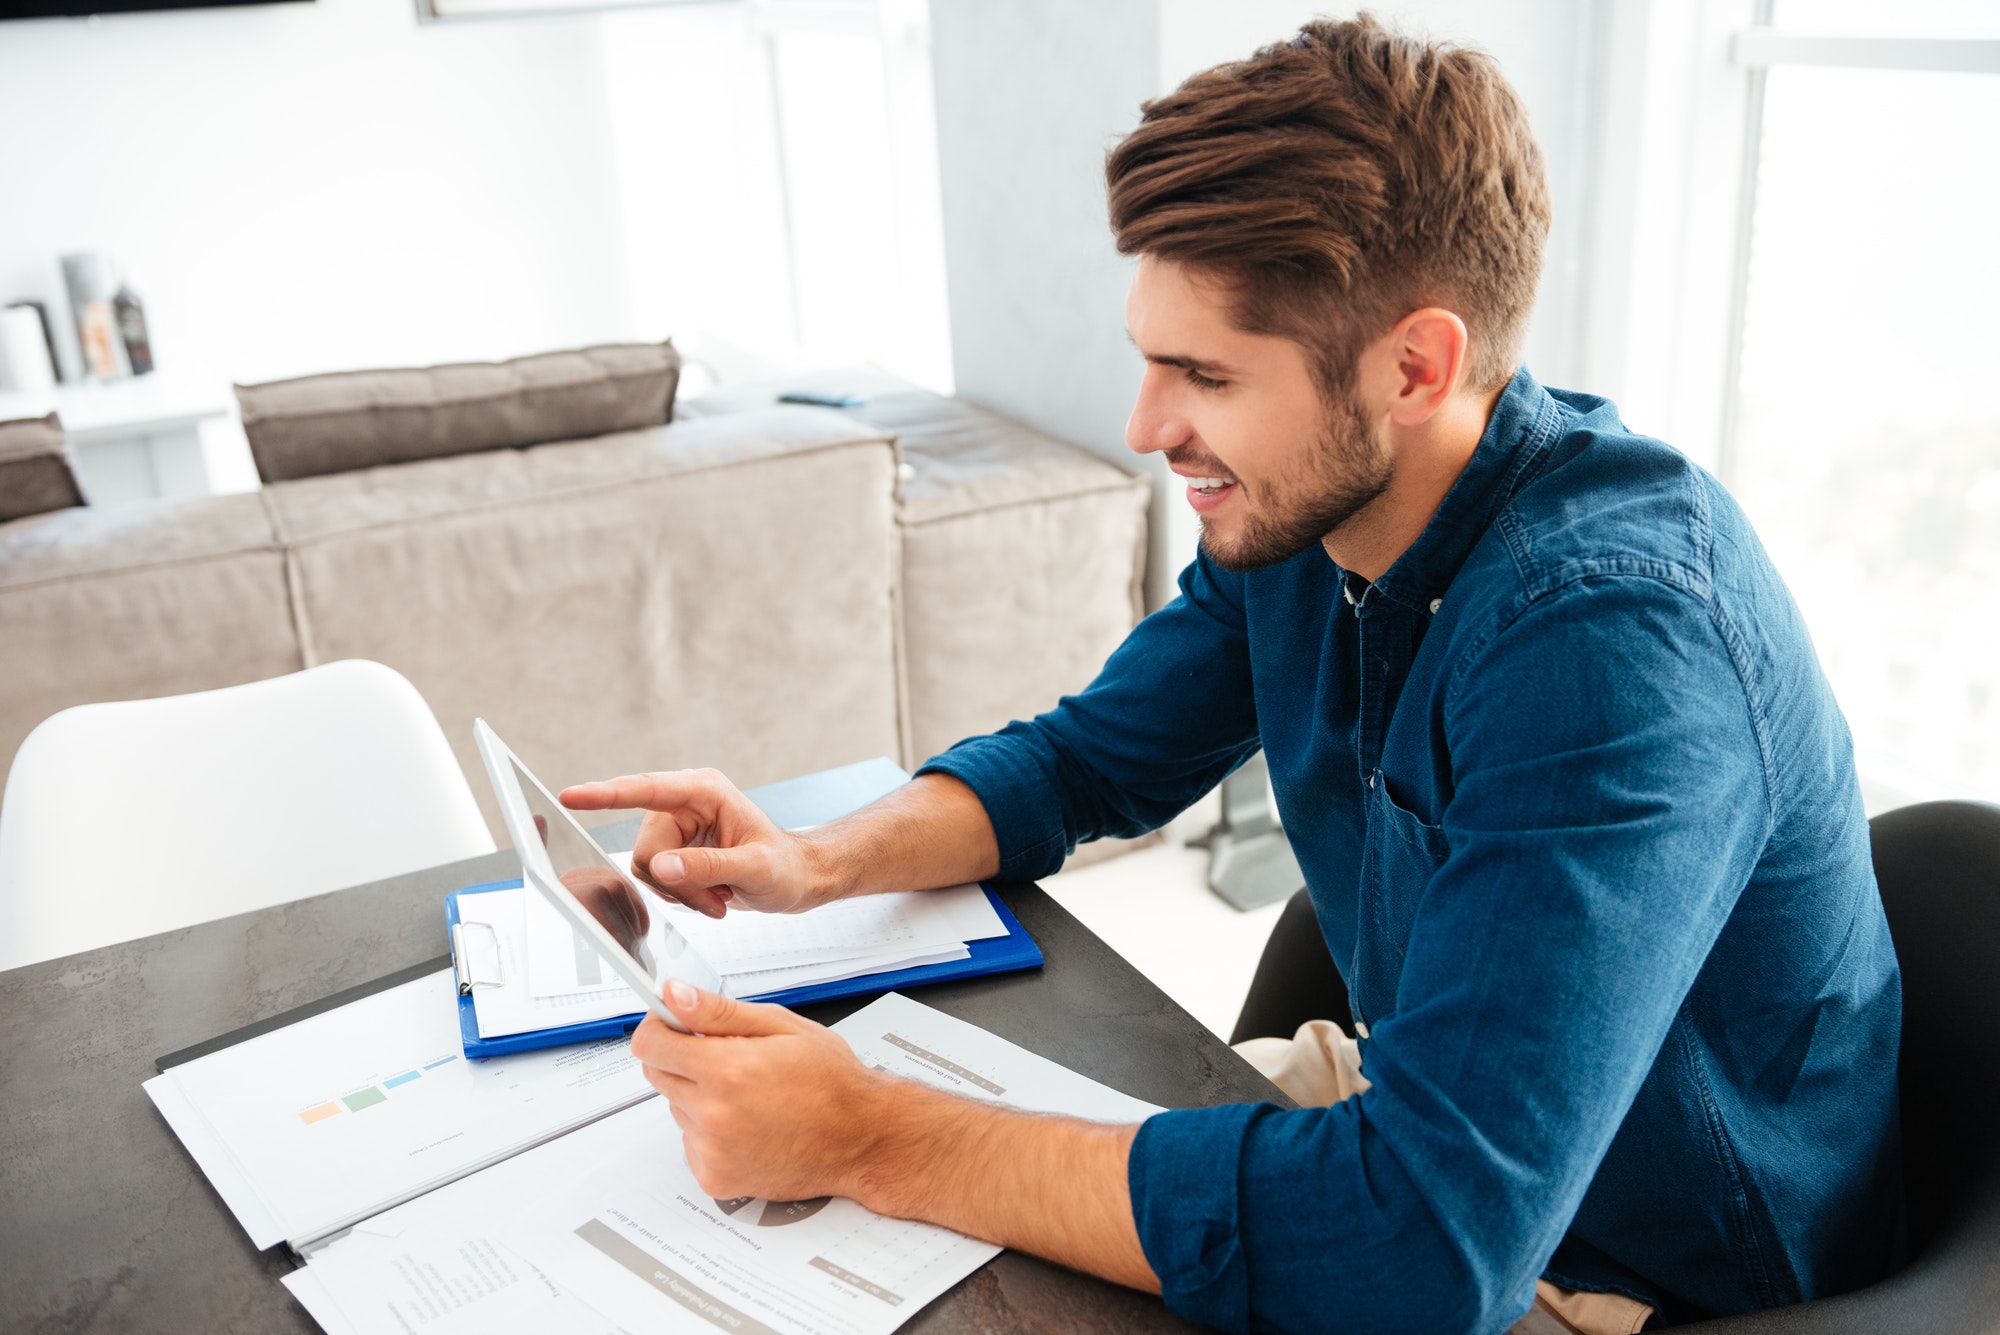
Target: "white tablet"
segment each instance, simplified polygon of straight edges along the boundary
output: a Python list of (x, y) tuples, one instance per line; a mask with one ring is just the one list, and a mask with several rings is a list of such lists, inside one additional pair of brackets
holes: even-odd
[(655, 895), (623, 872), (485, 723), (475, 719), (475, 738), (508, 830), (521, 862), (524, 881), (545, 897), (575, 930), (645, 1003), (648, 1010), (679, 1030), (687, 1029), (660, 1000), (664, 985), (675, 978), (712, 993), (722, 991), (720, 977), (670, 922), (661, 923), (650, 945), (647, 937), (658, 909), (647, 906)]

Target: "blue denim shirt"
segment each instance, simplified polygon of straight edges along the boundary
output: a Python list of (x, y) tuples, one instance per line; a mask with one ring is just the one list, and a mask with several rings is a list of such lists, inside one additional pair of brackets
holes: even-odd
[(1537, 1275), (1567, 1287), (1633, 1295), (1674, 1321), (1790, 1303), (1871, 1283), (1898, 1261), (1901, 1201), (1896, 1072), (1901, 1006), (1899, 973), (1875, 882), (1848, 734), (1790, 598), (1741, 512), (1718, 483), (1669, 447), (1629, 432), (1606, 400), (1541, 388), (1524, 370), (1507, 387), (1470, 462), (1414, 545), (1371, 586), (1314, 549), (1270, 569), (1231, 575), (1201, 557), (1182, 574), (1180, 597), (1139, 625), (1089, 688), (1036, 719), (957, 745), (923, 767), (967, 781), (992, 817), (1007, 878), (1047, 875), (1078, 841), (1158, 827), (1263, 746), (1282, 816), (1359, 1023), (1368, 1092), (1327, 1110), (1237, 1106), (1163, 1113), (1143, 1124), (1128, 1161), (1135, 1224), (1171, 1308), (1230, 1330), (1500, 1331), (1528, 1307)]

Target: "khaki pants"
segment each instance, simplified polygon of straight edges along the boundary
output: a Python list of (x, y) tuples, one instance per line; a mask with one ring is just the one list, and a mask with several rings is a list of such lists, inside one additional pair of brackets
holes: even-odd
[[(1328, 1106), (1369, 1089), (1370, 1083), (1362, 1073), (1357, 1042), (1331, 1021), (1315, 1020), (1300, 1027), (1292, 1039), (1257, 1038), (1235, 1045), (1235, 1050), (1301, 1106)], [(1509, 1331), (1514, 1335), (1636, 1335), (1653, 1312), (1652, 1307), (1622, 1295), (1570, 1291), (1541, 1280), (1537, 1282), (1534, 1308)]]

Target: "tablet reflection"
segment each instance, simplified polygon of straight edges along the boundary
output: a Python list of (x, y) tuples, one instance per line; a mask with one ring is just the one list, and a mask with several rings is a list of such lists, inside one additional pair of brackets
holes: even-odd
[(586, 911), (629, 953), (651, 967), (646, 938), (651, 926), (647, 908), (639, 894), (625, 879), (609, 869), (580, 868), (559, 874), (560, 879)]
[[(627, 878), (605, 862), (604, 854), (592, 843), (579, 835), (566, 821), (532, 809), (542, 802), (540, 787), (524, 774), (521, 786), (537, 831), (559, 880), (578, 904), (650, 975), (657, 975), (656, 962), (648, 941), (652, 918), (640, 891)], [(669, 957), (678, 956), (678, 933), (669, 928)]]

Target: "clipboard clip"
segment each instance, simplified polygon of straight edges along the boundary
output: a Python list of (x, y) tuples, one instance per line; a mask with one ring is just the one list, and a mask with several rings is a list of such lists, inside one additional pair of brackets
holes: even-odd
[(451, 955), (459, 996), (468, 996), (478, 986), (503, 986), (506, 982), (497, 932), (491, 924), (477, 921), (460, 921), (451, 925), (450, 933)]

